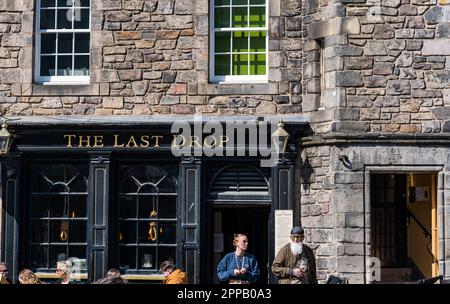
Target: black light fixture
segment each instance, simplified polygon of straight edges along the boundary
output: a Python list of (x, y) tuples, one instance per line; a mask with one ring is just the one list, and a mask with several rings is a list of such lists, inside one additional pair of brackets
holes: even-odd
[(281, 118), (278, 124), (278, 128), (272, 133), (272, 139), (275, 146), (276, 152), (279, 154), (284, 155), (286, 151), (288, 142), (290, 136), (288, 132), (284, 129), (284, 123), (282, 119)]
[(7, 155), (11, 147), (12, 141), (12, 135), (8, 129), (8, 127), (5, 119), (2, 125), (2, 129), (0, 131), (0, 155)]

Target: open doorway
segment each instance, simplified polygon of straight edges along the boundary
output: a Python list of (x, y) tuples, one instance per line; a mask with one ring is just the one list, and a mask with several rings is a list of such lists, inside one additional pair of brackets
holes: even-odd
[(437, 209), (437, 194), (436, 174), (430, 173), (405, 173), (399, 174), (391, 173), (385, 174), (371, 174), (371, 233), (370, 238), (371, 256), (379, 258), (381, 269), (381, 283), (403, 283), (412, 282), (423, 278), (427, 278), (437, 275)]
[(249, 240), (247, 252), (254, 255), (257, 259), (261, 274), (257, 283), (263, 284), (268, 282), (268, 225), (270, 207), (262, 206), (215, 206), (213, 209), (213, 222), (212, 224), (213, 230), (211, 243), (213, 248), (211, 248), (212, 256), (210, 268), (212, 271), (210, 278), (214, 284), (220, 283), (217, 278), (217, 266), (224, 255), (235, 250), (232, 243), (234, 234), (239, 233), (246, 234)]

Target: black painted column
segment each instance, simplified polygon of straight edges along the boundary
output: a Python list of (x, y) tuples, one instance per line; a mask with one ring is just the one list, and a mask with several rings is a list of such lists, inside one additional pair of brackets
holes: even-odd
[(13, 282), (17, 282), (19, 270), (19, 231), (20, 209), (21, 192), (22, 192), (20, 185), (21, 171), (21, 154), (16, 154), (2, 158), (2, 215), (2, 225), (1, 229), (2, 235), (1, 260), (7, 264), (9, 272), (9, 277)]
[[(271, 230), (269, 234), (269, 242), (270, 246), (268, 260), (273, 261), (275, 257), (274, 251), (275, 245), (275, 210), (293, 210), (295, 213), (294, 205), (295, 191), (294, 176), (295, 170), (294, 161), (280, 156), (280, 158), (273, 164), (272, 171), (272, 183), (271, 187), (272, 191), (272, 210), (270, 214)], [(276, 279), (270, 270), (270, 283), (275, 283)]]
[(104, 276), (108, 269), (108, 258), (109, 254), (108, 249), (108, 211), (110, 203), (109, 198), (110, 183), (109, 179), (110, 171), (110, 153), (101, 152), (103, 153), (91, 152), (89, 180), (89, 193), (88, 204), (89, 208), (88, 237), (88, 277), (90, 281), (94, 281)]
[(201, 181), (201, 163), (200, 159), (190, 158), (188, 159), (183, 159), (180, 166), (180, 194), (179, 213), (182, 219), (178, 235), (179, 242), (182, 246), (182, 250), (178, 259), (188, 275), (189, 283), (195, 284), (200, 283), (200, 242), (200, 223)]

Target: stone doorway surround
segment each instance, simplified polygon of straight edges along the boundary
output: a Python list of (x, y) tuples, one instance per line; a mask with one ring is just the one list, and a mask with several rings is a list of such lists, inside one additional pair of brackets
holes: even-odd
[(417, 166), (391, 165), (379, 166), (375, 165), (365, 166), (364, 173), (364, 242), (365, 246), (364, 283), (370, 283), (370, 278), (372, 275), (373, 268), (371, 268), (370, 253), (370, 235), (371, 231), (370, 222), (370, 216), (371, 204), (370, 199), (371, 195), (370, 191), (371, 187), (371, 174), (378, 173), (393, 173), (397, 174), (402, 173), (437, 173), (437, 212), (438, 234), (438, 263), (439, 275), (443, 275), (447, 277), (450, 275), (450, 267), (445, 267), (449, 262), (448, 260), (446, 264), (446, 257), (448, 256), (445, 249), (450, 247), (446, 244), (449, 240), (445, 238), (445, 231), (450, 227), (446, 227), (445, 214), (445, 188), (445, 177), (450, 174), (445, 174), (443, 165), (415, 165)]

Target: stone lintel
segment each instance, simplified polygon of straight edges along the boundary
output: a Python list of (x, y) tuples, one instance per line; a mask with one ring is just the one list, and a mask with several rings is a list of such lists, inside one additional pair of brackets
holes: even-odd
[(358, 18), (347, 18), (338, 17), (325, 21), (317, 22), (309, 25), (308, 28), (309, 39), (317, 39), (336, 35), (353, 34), (360, 34), (360, 24)]

